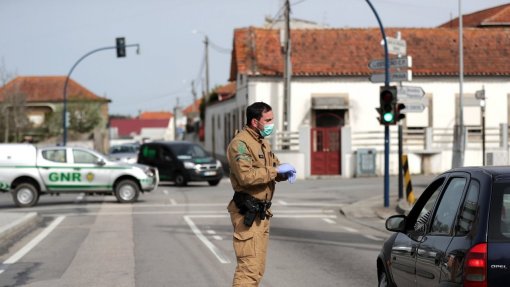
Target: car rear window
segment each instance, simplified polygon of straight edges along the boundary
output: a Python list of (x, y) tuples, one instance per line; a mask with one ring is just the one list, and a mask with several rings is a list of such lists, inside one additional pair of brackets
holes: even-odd
[(493, 241), (502, 242), (510, 242), (510, 182), (497, 182), (493, 184), (493, 189), (491, 199), (489, 221), (490, 221), (489, 228), (489, 240)]

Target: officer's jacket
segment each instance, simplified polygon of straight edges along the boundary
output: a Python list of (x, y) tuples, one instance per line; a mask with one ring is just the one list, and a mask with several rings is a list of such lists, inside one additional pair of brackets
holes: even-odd
[(275, 187), (275, 181), (285, 180), (284, 176), (277, 174), (277, 167), (280, 163), (276, 155), (272, 152), (268, 141), (259, 135), (257, 131), (245, 126), (242, 131), (237, 134), (230, 143), (227, 150), (227, 156), (230, 168), (230, 178), (232, 186), (235, 192), (246, 192), (258, 199), (271, 201)]

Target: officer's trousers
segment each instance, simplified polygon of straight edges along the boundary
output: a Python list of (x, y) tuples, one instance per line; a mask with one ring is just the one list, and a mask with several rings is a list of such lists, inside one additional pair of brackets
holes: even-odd
[(265, 265), (269, 236), (269, 220), (261, 220), (258, 216), (251, 227), (245, 226), (243, 222), (244, 216), (239, 213), (233, 202), (231, 202), (228, 209), (234, 229), (233, 242), (234, 249), (237, 259), (237, 265), (233, 280), (233, 287), (244, 286), (258, 286), (263, 276), (265, 269)]

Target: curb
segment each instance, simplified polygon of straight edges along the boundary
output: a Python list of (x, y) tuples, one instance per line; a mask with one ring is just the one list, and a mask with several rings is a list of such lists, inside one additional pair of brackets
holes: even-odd
[[(5, 225), (0, 227), (0, 246), (5, 248), (7, 244), (8, 245), (19, 236), (35, 227), (38, 221), (38, 214), (35, 212), (30, 212), (23, 215), (17, 216), (18, 217), (11, 222)], [(18, 214), (15, 215), (11, 213), (0, 213), (0, 217), (6, 216), (7, 217), (12, 216), (10, 217), (14, 217)]]

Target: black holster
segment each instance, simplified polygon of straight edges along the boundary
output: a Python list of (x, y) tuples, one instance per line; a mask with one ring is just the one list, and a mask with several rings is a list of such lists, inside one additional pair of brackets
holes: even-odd
[(250, 228), (258, 214), (261, 220), (265, 220), (267, 216), (267, 210), (271, 207), (271, 202), (263, 201), (259, 200), (247, 193), (243, 192), (234, 192), (233, 200), (242, 215), (244, 215), (244, 224)]

